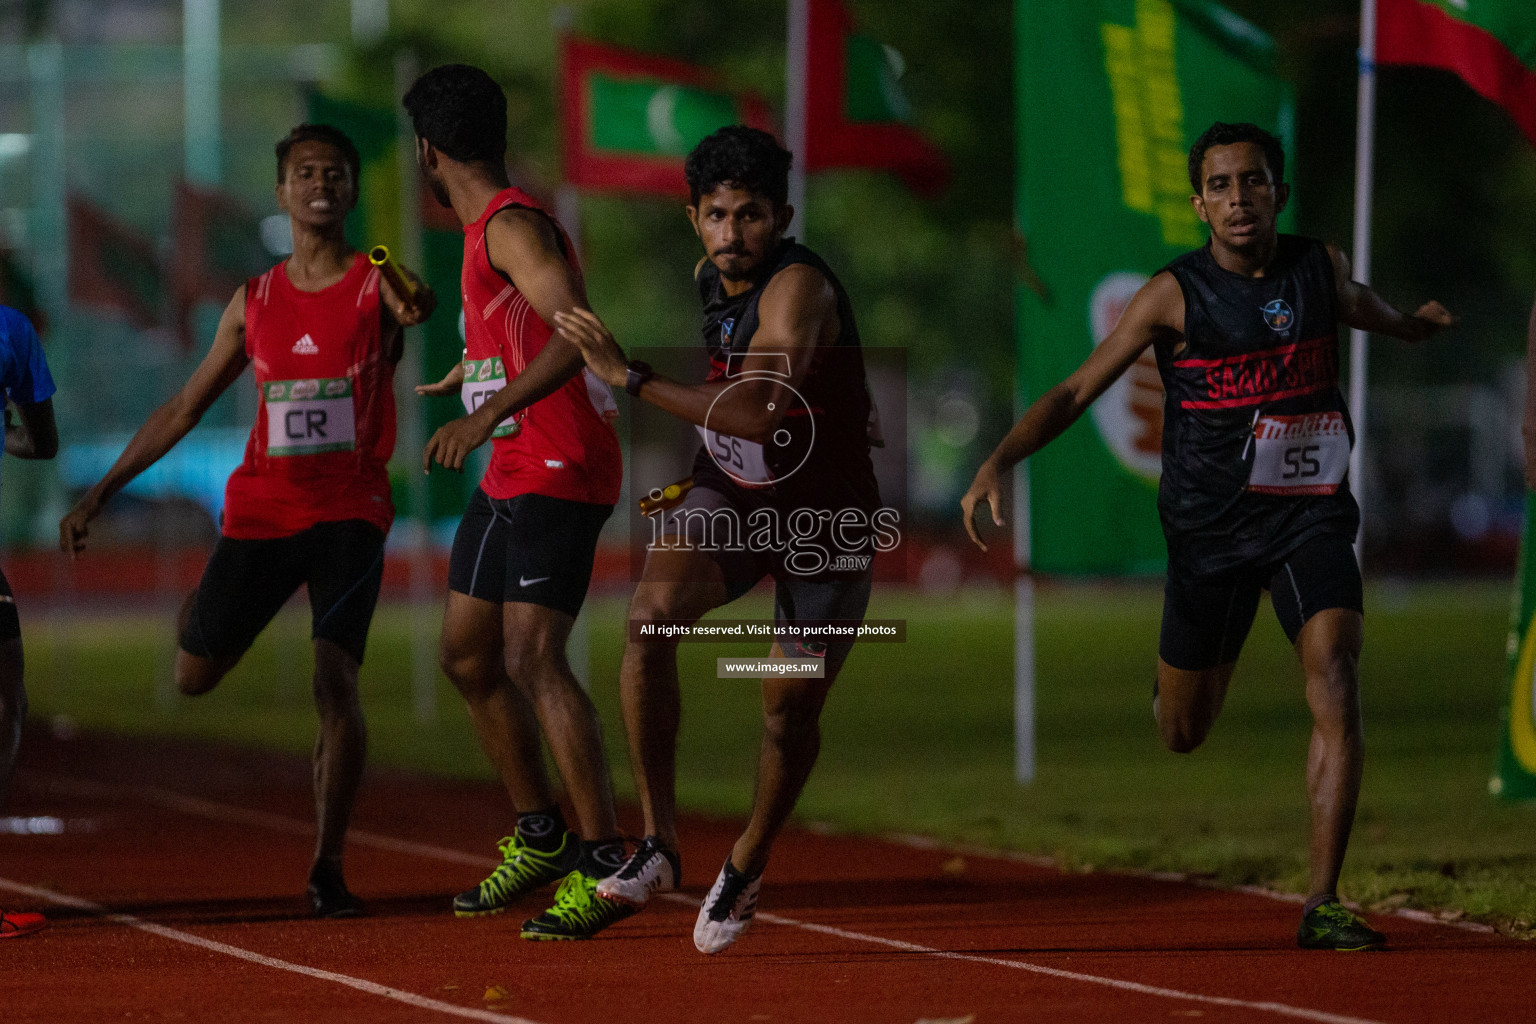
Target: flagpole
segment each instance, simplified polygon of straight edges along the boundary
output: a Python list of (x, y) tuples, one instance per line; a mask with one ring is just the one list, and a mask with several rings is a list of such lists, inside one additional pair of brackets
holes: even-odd
[(786, 64), (785, 141), (794, 157), (789, 174), (788, 201), (795, 211), (794, 232), (803, 245), (806, 240), (806, 174), (808, 38), (809, 34), (809, 0), (789, 0), (788, 9)]
[[(421, 724), (435, 720), (437, 709), (438, 662), (430, 615), (424, 613), (434, 599), (433, 568), (428, 487), (423, 474), (407, 473), (410, 514), (408, 596), (413, 714)], [(421, 214), (421, 186), (416, 159), (414, 126), (403, 106), (396, 103), (396, 160), (398, 183), (400, 258), (405, 264), (424, 274)], [(407, 398), (406, 430), (414, 453), (426, 445), (426, 415), (422, 402), (414, 394), (414, 387), (424, 381), (425, 350), (416, 350), (401, 360), (402, 392)], [(393, 63), (394, 96), (402, 96), (419, 75), (419, 56), (409, 47), (396, 50)], [(426, 331), (421, 328), (409, 328), (405, 334), (413, 349), (425, 344)], [(354, 2), (354, 31), (357, 27), (358, 4)], [(383, 12), (385, 22), (378, 35), (387, 29), (387, 7)]]
[(220, 0), (184, 0), (184, 63), (185, 173), (188, 180), (201, 185), (216, 185), (221, 177), (220, 64)]
[[(1352, 279), (1367, 285), (1371, 280), (1371, 229), (1373, 193), (1374, 134), (1376, 95), (1376, 47), (1377, 9), (1376, 0), (1362, 0), (1360, 30), (1354, 231)], [(1349, 407), (1355, 430), (1355, 444), (1351, 453), (1349, 473), (1352, 489), (1361, 509), (1361, 523), (1355, 542), (1356, 559), (1362, 563), (1366, 499), (1363, 470), (1366, 430), (1366, 403), (1368, 360), (1368, 333), (1352, 328), (1350, 335)]]
[[(1013, 511), (1015, 582), (1015, 778), (1018, 783), (1032, 783), (1036, 769), (1035, 685), (1036, 681), (1035, 628), (1035, 591), (1031, 569), (1030, 500), (1028, 460), (1017, 463), (1014, 469), (1014, 506)], [(1025, 404), (1021, 388), (1016, 401), (1016, 414), (1021, 417)]]
[[(555, 193), (555, 216), (570, 241), (579, 263), (583, 255), (583, 244), (580, 219), (580, 198), (578, 190), (566, 180), (567, 169), (562, 167), (561, 179)], [(573, 674), (584, 688), (590, 689), (591, 671), (590, 614), (585, 605), (573, 623), (567, 641), (567, 660)], [(561, 5), (551, 13), (551, 22), (559, 45), (574, 31), (575, 11), (570, 5)]]

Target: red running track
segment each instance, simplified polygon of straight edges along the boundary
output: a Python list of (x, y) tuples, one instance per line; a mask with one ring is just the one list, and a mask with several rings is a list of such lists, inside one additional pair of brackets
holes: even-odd
[(49, 930), (0, 945), (0, 1015), (6, 1023), (89, 1020), (450, 1022), (461, 1019), (569, 1024), (589, 1022), (921, 1022), (1277, 1021), (1360, 1022), (1530, 1021), (1536, 945), (1440, 924), (1380, 915), (1393, 948), (1377, 954), (1306, 953), (1293, 947), (1298, 906), (1265, 896), (1109, 873), (1077, 875), (997, 857), (798, 829), (785, 833), (766, 878), (757, 923), (735, 947), (711, 959), (696, 953), (690, 940), (695, 907), (734, 838), (736, 823), (690, 817), (683, 830), (684, 894), (653, 906), (588, 943), (529, 943), (516, 936), (521, 919), (544, 908), (547, 891), (501, 917), (461, 922), (447, 910), (448, 898), (484, 876), (510, 814), (497, 788), (375, 770), (366, 780), (348, 860), (348, 882), (368, 903), (370, 917), (328, 923), (305, 918), (301, 894), (312, 843), (309, 768), (303, 759), (181, 741), (148, 742), (90, 735), (65, 742), (30, 732), (8, 814), (58, 816), (71, 824), (62, 835), (0, 835), (0, 906), (50, 913)]

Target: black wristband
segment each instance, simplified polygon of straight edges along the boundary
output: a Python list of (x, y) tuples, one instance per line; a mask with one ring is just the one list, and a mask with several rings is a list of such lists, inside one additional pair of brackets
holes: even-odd
[(654, 371), (648, 363), (638, 360), (632, 360), (627, 365), (627, 371), (625, 385), (625, 390), (633, 396), (638, 397), (641, 386), (654, 375)]

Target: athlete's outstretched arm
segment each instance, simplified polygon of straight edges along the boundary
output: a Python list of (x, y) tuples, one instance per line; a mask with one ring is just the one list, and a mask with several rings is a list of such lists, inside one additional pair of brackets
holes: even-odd
[(1536, 304), (1533, 304), (1532, 312), (1528, 322), (1526, 359), (1527, 389), (1523, 426), (1525, 476), (1528, 489), (1536, 489)]
[(409, 301), (397, 293), (384, 276), (380, 275), (381, 321), (385, 351), (390, 363), (398, 363), (403, 354), (403, 328), (419, 325), (427, 320), (435, 309), (437, 302), (434, 290), (406, 267), (399, 265), (400, 272), (415, 288)]
[(1132, 297), (1114, 330), (1074, 372), (1032, 404), (979, 469), (961, 503), (964, 525), (971, 538), (982, 550), (988, 549), (976, 530), (973, 517), (976, 506), (984, 502), (990, 509), (995, 526), (1003, 526), (999, 480), (1002, 474), (1049, 443), (1067, 429), (1105, 390), (1129, 368), (1149, 345), (1160, 338), (1182, 333), (1184, 317), (1183, 295), (1175, 278), (1165, 271), (1155, 276)]
[[(31, 460), (46, 460), (54, 458), (58, 451), (59, 442), (52, 398), (35, 403), (16, 402), (6, 408), (4, 452), (19, 458)], [(17, 419), (11, 419), (13, 408)]]
[(464, 360), (460, 359), (447, 373), (442, 379), (434, 383), (416, 385), (414, 390), (417, 395), (428, 397), (438, 397), (458, 394), (465, 378), (466, 373)]
[(250, 361), (245, 349), (245, 287), (240, 286), (221, 318), (211, 350), (178, 393), (150, 414), (107, 474), (84, 494), (60, 523), (60, 549), (74, 556), (84, 549), (89, 523), (111, 497), (158, 460), (195, 427), (211, 404), (236, 380)]
[[(543, 321), (554, 329), (556, 313), (588, 306), (584, 286), (578, 274), (567, 264), (551, 219), (536, 211), (513, 207), (497, 213), (486, 226), (485, 242), (490, 264), (508, 278)], [(433, 459), (450, 469), (460, 470), (469, 452), (488, 441), (497, 424), (518, 411), (551, 394), (582, 369), (581, 353), (555, 331), (537, 355), (475, 412), (445, 424), (433, 435), (423, 454), (423, 468), (429, 472)]]
[[(810, 266), (796, 263), (773, 276), (759, 301), (759, 325), (733, 379), (688, 385), (657, 374), (641, 385), (639, 397), (683, 420), (748, 440), (767, 444), (791, 404), (789, 390), (802, 384), (828, 325), (836, 323), (836, 297), (826, 276)], [(627, 376), (626, 357), (605, 325), (592, 313), (580, 310), (570, 315), (556, 314), (560, 332), (580, 349), (593, 372), (613, 386), (623, 387)], [(728, 399), (716, 400), (728, 388)]]
[(1334, 268), (1340, 321), (1353, 328), (1391, 336), (1410, 342), (1420, 341), (1455, 323), (1455, 318), (1437, 301), (1426, 302), (1411, 316), (1400, 312), (1368, 286), (1352, 280), (1349, 259), (1340, 249), (1330, 245), (1328, 249)]

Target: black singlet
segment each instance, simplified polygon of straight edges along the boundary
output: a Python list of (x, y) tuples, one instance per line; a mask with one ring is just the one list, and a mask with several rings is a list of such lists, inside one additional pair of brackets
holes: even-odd
[[(870, 458), (868, 432), (870, 405), (858, 330), (850, 301), (841, 283), (822, 259), (804, 246), (786, 238), (771, 266), (749, 290), (737, 296), (726, 295), (718, 269), (706, 260), (696, 279), (704, 312), (703, 337), (710, 359), (709, 381), (718, 381), (735, 375), (759, 325), (759, 301), (769, 281), (781, 271), (797, 263), (811, 266), (825, 276), (833, 288), (841, 330), (834, 345), (818, 352), (780, 424), (787, 434), (763, 446), (763, 460), (777, 483), (759, 488), (756, 496), (782, 508), (803, 507), (821, 510), (859, 509), (868, 512), (880, 506), (879, 491)], [(703, 446), (694, 460), (694, 479), (726, 494), (743, 487)]]
[(1166, 394), (1159, 507), (1169, 553), (1170, 571), (1197, 578), (1215, 575), (1238, 567), (1277, 562), (1314, 534), (1329, 531), (1353, 538), (1358, 530), (1359, 511), (1341, 464), (1353, 442), (1353, 428), (1338, 382), (1339, 355), (1335, 277), (1325, 244), (1305, 237), (1280, 235), (1275, 260), (1264, 277), (1252, 278), (1220, 268), (1207, 246), (1181, 256), (1166, 267), (1180, 285), (1186, 306), (1183, 342), (1158, 342), (1155, 351)]

